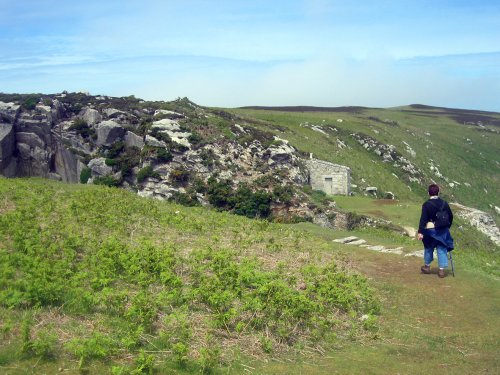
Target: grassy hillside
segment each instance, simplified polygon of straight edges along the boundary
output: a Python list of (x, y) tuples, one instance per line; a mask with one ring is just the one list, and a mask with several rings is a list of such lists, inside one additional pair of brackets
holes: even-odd
[[(352, 170), (353, 183), (361, 188), (374, 185), (381, 191), (392, 191), (399, 199), (419, 201), (425, 196), (425, 186), (433, 181), (441, 185), (445, 197), (480, 209), (492, 211), (491, 205), (500, 206), (500, 113), (452, 110), (420, 106), (411, 106), (388, 109), (374, 109), (355, 107), (347, 107), (321, 112), (307, 108), (267, 109), (235, 109), (230, 111), (242, 117), (241, 121), (270, 130), (280, 137), (288, 140), (304, 154), (312, 153), (317, 158), (349, 166)], [(394, 167), (392, 163), (383, 162), (382, 158), (372, 151), (368, 151), (354, 138), (353, 134), (368, 136), (383, 144), (393, 145), (398, 153), (407, 159), (423, 173), (423, 185), (406, 181), (400, 168)], [(349, 147), (342, 148), (338, 140)]]
[[(500, 364), (497, 357), (500, 296), (498, 273), (498, 256), (484, 239), (466, 232), (454, 231), (459, 248), (454, 252), (457, 276), (444, 279), (419, 273), (420, 259), (391, 254), (382, 254), (354, 246), (337, 244), (331, 240), (353, 234), (373, 244), (403, 247), (406, 254), (420, 248), (419, 242), (379, 229), (364, 228), (353, 232), (336, 232), (307, 223), (280, 225), (199, 208), (189, 208), (143, 198), (119, 189), (88, 185), (70, 185), (38, 179), (1, 179), (0, 186), (0, 369), (2, 373), (96, 373), (125, 374), (154, 373), (200, 373), (332, 374), (389, 373), (421, 374), (423, 362), (427, 371), (449, 374), (494, 373)], [(405, 224), (398, 205), (380, 205), (375, 201), (357, 197), (338, 201), (342, 207), (356, 211), (378, 208), (385, 217)], [(418, 210), (409, 207), (410, 221), (418, 215)]]
[[(286, 225), (242, 217), (201, 207), (188, 207), (140, 197), (124, 190), (94, 185), (71, 185), (40, 179), (0, 179), (0, 372), (10, 374), (39, 373), (108, 373), (113, 374), (166, 373), (340, 374), (435, 373), (456, 374), (495, 373), (500, 366), (498, 358), (500, 315), (500, 260), (497, 246), (458, 217), (452, 229), (456, 247), (453, 253), (457, 276), (438, 279), (436, 275), (420, 275), (420, 258), (404, 256), (421, 249), (421, 242), (384, 227), (359, 227), (352, 231), (335, 231), (304, 222)], [(391, 221), (396, 227), (416, 226), (427, 183), (439, 182), (445, 198), (494, 213), (492, 206), (500, 206), (499, 114), (415, 106), (387, 109), (349, 107), (334, 109), (289, 108), (285, 110), (239, 109), (213, 112), (210, 118), (230, 138), (233, 123), (264, 130), (288, 141), (303, 154), (351, 167), (356, 196), (328, 197), (310, 190), (311, 200), (326, 201), (345, 211)], [(417, 169), (422, 182), (409, 181), (410, 174), (359, 143), (359, 138), (391, 146)], [(383, 254), (359, 246), (339, 244), (333, 240), (353, 235), (366, 240), (368, 244), (401, 250), (401, 254)], [(376, 186), (380, 192), (394, 192), (396, 201), (362, 196), (366, 186)]]
[(0, 347), (0, 366), (5, 370), (35, 368), (52, 374), (58, 368), (89, 370), (93, 373), (148, 373), (153, 367), (161, 371), (209, 371), (220, 366), (236, 366), (251, 357), (263, 359), (298, 353), (305, 348), (330, 348), (347, 340), (361, 340), (373, 334), (380, 305), (365, 279), (335, 257), (331, 242), (288, 227), (199, 208), (189, 208), (143, 198), (119, 189), (96, 186), (70, 185), (37, 179), (9, 179), (0, 178), (0, 326), (3, 338)]

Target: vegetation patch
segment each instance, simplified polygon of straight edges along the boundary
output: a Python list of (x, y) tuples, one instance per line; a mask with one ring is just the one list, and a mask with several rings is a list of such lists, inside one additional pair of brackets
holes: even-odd
[[(123, 190), (87, 185), (68, 185), (42, 180), (0, 180), (0, 192), (14, 209), (6, 212), (0, 217), (0, 311), (9, 340), (0, 345), (0, 354), (15, 351), (14, 360), (73, 361), (75, 368), (87, 369), (99, 360), (113, 361), (117, 372), (150, 371), (161, 363), (207, 371), (234, 360), (237, 349), (242, 355), (277, 356), (309, 346), (329, 347), (349, 337), (353, 338), (373, 335), (360, 321), (362, 315), (376, 316), (380, 310), (378, 301), (364, 277), (351, 272), (338, 261), (314, 250), (330, 246), (321, 240), (304, 237), (290, 228), (199, 208), (188, 208), (140, 198)], [(8, 322), (14, 322), (20, 314), (26, 314), (20, 330), (11, 329)]]

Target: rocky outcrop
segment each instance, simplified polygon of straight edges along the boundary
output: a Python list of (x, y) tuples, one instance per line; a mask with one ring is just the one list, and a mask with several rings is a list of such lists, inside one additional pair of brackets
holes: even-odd
[[(375, 153), (383, 162), (392, 164), (394, 168), (398, 169), (403, 177), (410, 182), (415, 182), (420, 184), (424, 184), (424, 173), (416, 166), (406, 158), (399, 153), (394, 145), (388, 145), (381, 143), (369, 136), (359, 133), (352, 133), (351, 136), (362, 146), (368, 151)], [(406, 151), (409, 153), (411, 157), (417, 156), (408, 144), (404, 143), (406, 147)]]
[(454, 208), (457, 215), (463, 218), (478, 230), (484, 234), (493, 242), (498, 246), (500, 246), (500, 231), (493, 218), (488, 213), (469, 207), (456, 203), (452, 203), (453, 208)]
[(121, 126), (115, 122), (111, 120), (100, 122), (100, 123), (96, 125), (97, 137), (97, 142), (96, 140), (97, 145), (104, 145), (108, 146), (118, 141), (122, 140), (125, 134), (126, 130)]
[(44, 106), (38, 106), (33, 111), (25, 112), (21, 112), (14, 126), (16, 135), (16, 149), (18, 157), (17, 176), (34, 176), (49, 177), (50, 169), (52, 161), (51, 159), (53, 152), (51, 138), (52, 116), (50, 107)]
[(157, 131), (161, 134), (166, 134), (172, 141), (185, 147), (190, 148), (191, 144), (188, 140), (192, 133), (182, 130), (179, 124), (176, 120), (167, 119), (163, 119), (153, 122), (152, 129)]

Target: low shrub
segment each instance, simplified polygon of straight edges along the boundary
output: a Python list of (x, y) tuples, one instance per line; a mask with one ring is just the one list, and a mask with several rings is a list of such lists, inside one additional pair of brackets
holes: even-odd
[(172, 170), (169, 175), (170, 180), (174, 186), (184, 186), (189, 182), (190, 176), (190, 172), (182, 167), (179, 167)]
[(95, 129), (90, 127), (85, 120), (80, 118), (76, 118), (72, 123), (68, 129), (70, 131), (74, 131), (78, 134), (82, 136), (83, 138), (87, 139), (87, 138), (96, 136), (96, 134)]
[(104, 176), (94, 177), (93, 183), (96, 185), (104, 185), (110, 187), (116, 187), (120, 185), (121, 183), (122, 182), (109, 175)]
[(24, 100), (21, 105), (23, 109), (30, 110), (31, 110), (35, 109), (37, 104), (38, 104), (39, 98), (34, 96), (30, 96)]
[(158, 148), (156, 151), (156, 156), (158, 161), (162, 163), (166, 163), (170, 162), (173, 158), (173, 156), (169, 150), (164, 148)]
[(187, 193), (175, 192), (169, 200), (182, 205), (190, 207), (197, 206), (201, 205), (197, 198), (196, 194), (195, 192), (190, 194)]
[(90, 178), (91, 176), (91, 169), (87, 167), (83, 168), (80, 174), (80, 181), (82, 184), (86, 184)]
[(261, 191), (253, 192), (247, 185), (241, 185), (234, 193), (233, 197), (232, 197), (234, 209), (233, 213), (251, 218), (257, 217), (265, 218), (270, 215), (271, 194)]
[(151, 177), (155, 178), (159, 178), (161, 176), (156, 172), (154, 171), (152, 166), (147, 166), (139, 170), (139, 171), (137, 175), (137, 181), (140, 183), (144, 182), (147, 178)]

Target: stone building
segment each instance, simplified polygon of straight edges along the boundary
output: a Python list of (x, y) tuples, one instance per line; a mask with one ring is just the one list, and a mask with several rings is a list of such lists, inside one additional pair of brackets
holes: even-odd
[(312, 158), (311, 159), (304, 161), (309, 171), (309, 183), (314, 190), (320, 190), (330, 195), (349, 195), (350, 191), (350, 175), (351, 171), (348, 167)]

